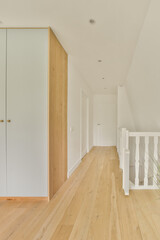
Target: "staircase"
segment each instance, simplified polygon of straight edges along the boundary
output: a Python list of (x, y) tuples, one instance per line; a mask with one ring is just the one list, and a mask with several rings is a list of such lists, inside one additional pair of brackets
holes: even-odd
[(158, 155), (160, 147), (159, 144), (160, 132), (131, 132), (124, 128), (118, 130), (119, 141), (117, 147), (118, 155), (119, 153), (120, 167), (123, 172), (123, 187), (125, 195), (129, 195), (129, 189), (156, 189), (160, 188), (159, 184), (160, 168), (159, 158)]

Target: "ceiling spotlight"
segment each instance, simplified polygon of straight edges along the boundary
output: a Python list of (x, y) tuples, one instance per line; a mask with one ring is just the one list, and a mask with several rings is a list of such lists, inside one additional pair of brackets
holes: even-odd
[(98, 62), (102, 62), (102, 60), (98, 60)]
[(89, 23), (93, 25), (94, 24), (96, 23), (94, 19), (90, 19), (89, 22)]

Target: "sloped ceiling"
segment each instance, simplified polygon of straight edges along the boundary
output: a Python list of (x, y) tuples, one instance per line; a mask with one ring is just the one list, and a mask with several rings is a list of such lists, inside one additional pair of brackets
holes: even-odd
[[(115, 93), (117, 85), (121, 85), (125, 82), (129, 69), (141, 29), (149, 6), (150, 0), (73, 0), (4, 0), (6, 1), (1, 1), (0, 14), (1, 27), (42, 27), (51, 26), (53, 30), (56, 34), (67, 52), (74, 57), (77, 66), (93, 91), (95, 93)], [(89, 23), (89, 19), (95, 19), (96, 23), (92, 25)], [(102, 60), (102, 62), (98, 62), (98, 60)]]
[(137, 131), (160, 131), (160, 112), (159, 108), (160, 98), (160, 1), (157, 0), (152, 1), (142, 29), (136, 49), (134, 55), (131, 67), (128, 75), (126, 84), (127, 90), (128, 95)]

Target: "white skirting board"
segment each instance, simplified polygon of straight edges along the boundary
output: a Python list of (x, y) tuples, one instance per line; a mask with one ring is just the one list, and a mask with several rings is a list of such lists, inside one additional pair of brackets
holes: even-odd
[[(69, 178), (73, 172), (74, 172), (81, 162), (81, 159), (80, 159), (78, 160), (77, 160), (75, 164), (74, 163), (73, 167), (68, 170), (67, 174), (67, 178)], [(90, 146), (89, 151), (90, 152), (92, 150), (93, 146), (94, 145)]]
[(89, 148), (89, 153), (91, 151), (94, 146), (92, 144)]
[(81, 159), (80, 159), (77, 161), (76, 162), (73, 166), (73, 167), (68, 170), (67, 177), (69, 178), (73, 172), (74, 172), (81, 162)]

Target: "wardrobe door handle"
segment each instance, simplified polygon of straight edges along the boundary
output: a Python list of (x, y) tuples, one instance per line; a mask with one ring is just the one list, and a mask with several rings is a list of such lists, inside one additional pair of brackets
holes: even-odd
[(4, 120), (0, 120), (1, 123), (5, 121)]
[(10, 121), (12, 120), (7, 120), (8, 123), (12, 122)]

